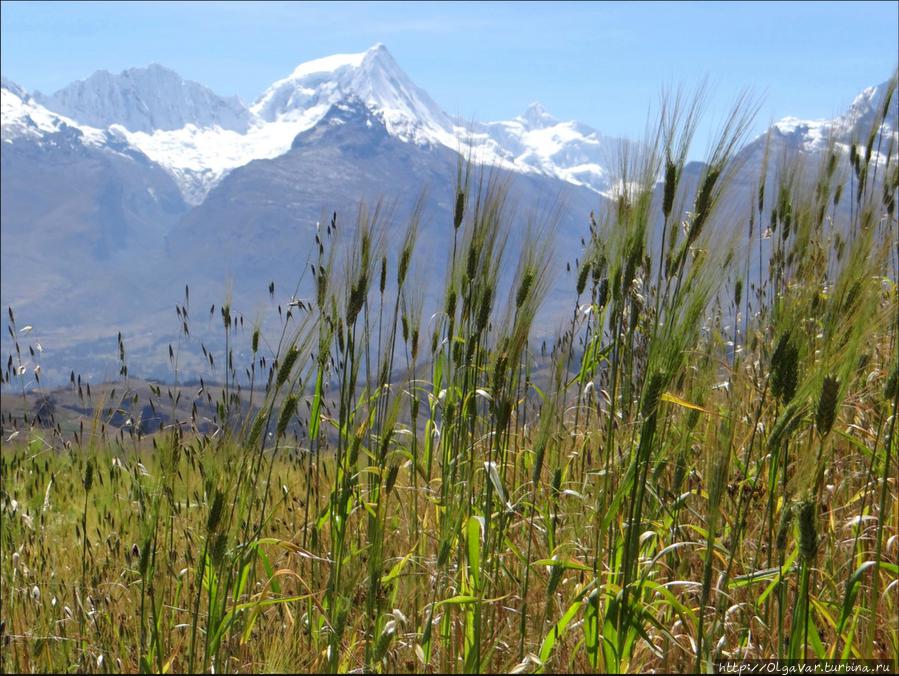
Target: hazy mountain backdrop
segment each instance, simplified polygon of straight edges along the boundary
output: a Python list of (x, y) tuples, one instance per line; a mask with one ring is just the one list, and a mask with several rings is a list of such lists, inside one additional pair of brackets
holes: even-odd
[[(453, 194), (461, 154), (493, 170), (496, 178), (507, 182), (514, 218), (509, 247), (512, 253), (529, 227), (557, 226), (552, 257), (557, 274), (541, 323), (548, 337), (573, 309), (573, 280), (565, 265), (573, 264), (591, 215), (615, 192), (616, 154), (623, 142), (579, 123), (558, 121), (537, 103), (510, 121), (475, 123), (453, 119), (404, 73), (382, 44), (360, 54), (336, 55), (304, 63), (265, 90), (253, 104), (222, 96), (157, 64), (116, 74), (100, 71), (53, 94), (31, 93), (4, 77), (2, 83), (2, 305), (13, 307), (19, 327), (33, 325), (30, 341), (42, 344), (32, 361), (42, 363), (46, 380), (61, 380), (74, 370), (97, 381), (116, 375), (116, 334), (123, 332), (131, 373), (169, 378), (168, 347), (178, 336), (176, 305), (184, 305), (184, 286), (190, 285), (192, 338), (182, 359), (186, 376), (204, 373), (199, 344), (214, 345), (221, 331), (209, 308), (229, 298), (250, 324), (258, 318), (277, 327), (277, 307), (310, 292), (309, 264), (317, 223), (327, 224), (335, 211), (339, 230), (351, 230), (361, 200), (372, 206), (382, 199), (388, 232), (402, 232), (419, 195), (426, 194), (419, 244), (435, 268), (416, 271), (428, 304), (444, 279), (446, 251), (451, 242)], [(832, 133), (845, 156), (853, 139), (865, 144), (885, 86), (862, 90), (846, 113), (833, 120), (783, 119), (772, 127), (768, 158), (799, 153), (813, 161)], [(730, 213), (744, 213), (763, 160), (766, 135), (750, 140), (740, 156), (728, 196)], [(897, 111), (893, 109), (875, 142), (897, 138)], [(689, 169), (697, 176), (702, 166), (695, 162)], [(4, 326), (4, 347), (11, 345)]]

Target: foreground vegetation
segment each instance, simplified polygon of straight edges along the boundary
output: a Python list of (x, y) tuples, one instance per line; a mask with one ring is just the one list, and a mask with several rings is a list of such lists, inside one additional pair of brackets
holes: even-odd
[[(845, 153), (832, 142), (815, 167), (767, 154), (745, 219), (719, 213), (749, 119), (740, 104), (727, 122), (695, 186), (685, 178), (685, 161), (700, 110), (677, 96), (667, 102), (645, 146), (622, 153), (620, 188), (608, 208), (592, 217), (574, 270), (570, 320), (555, 341), (542, 342), (534, 322), (549, 287), (551, 230), (531, 229), (517, 252), (507, 252), (510, 208), (502, 182), (467, 165), (460, 166), (442, 309), (428, 320), (414, 275), (420, 208), (394, 250), (387, 244), (382, 211), (361, 207), (354, 230), (333, 220), (314, 235), (314, 298), (292, 302), (282, 334), (269, 343), (256, 327), (241, 335), (231, 306), (218, 308), (228, 353), (217, 361), (221, 387), (196, 396), (215, 408), (211, 427), (196, 410), (186, 417), (180, 389), (154, 388), (150, 402), (176, 420), (149, 438), (133, 419), (108, 428), (103, 409), (135, 410), (121, 343), (122, 379), (116, 400), (93, 405), (94, 419), (76, 429), (5, 422), (0, 503), (3, 671), (398, 671), (403, 672), (710, 671), (717, 659), (758, 657), (899, 658), (899, 536), (896, 471), (898, 280), (897, 149), (872, 133)], [(16, 343), (3, 380), (7, 395), (24, 389), (26, 343)], [(189, 339), (190, 305), (188, 296), (178, 310), (183, 342)], [(248, 341), (253, 363), (234, 363), (237, 338)], [(11, 336), (24, 339), (10, 311)]]

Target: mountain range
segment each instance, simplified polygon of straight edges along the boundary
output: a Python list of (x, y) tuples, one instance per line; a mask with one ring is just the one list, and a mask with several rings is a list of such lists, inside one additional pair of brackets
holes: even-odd
[[(4, 77), (2, 81), (2, 208), (2, 302), (41, 336), (45, 361), (66, 376), (72, 367), (97, 380), (114, 374), (116, 332), (125, 333), (131, 368), (145, 375), (171, 376), (167, 352), (179, 329), (172, 306), (183, 298), (185, 283), (204, 306), (222, 302), (228, 293), (247, 310), (248, 320), (268, 298), (268, 285), (274, 281), (279, 292), (272, 303), (308, 289), (301, 280), (317, 225), (336, 211), (343, 221), (353, 221), (359, 201), (388, 200), (389, 228), (400, 230), (421, 193), (427, 191), (420, 243), (431, 260), (451, 242), (452, 189), (462, 152), (493, 168), (508, 184), (517, 206), (513, 228), (524, 230), (529, 218), (558, 219), (555, 253), (558, 269), (576, 256), (590, 216), (614, 190), (615, 151), (623, 142), (576, 122), (556, 120), (538, 103), (508, 122), (470, 123), (453, 119), (402, 71), (385, 46), (379, 44), (362, 53), (331, 56), (304, 63), (266, 89), (252, 105), (220, 95), (157, 64), (116, 74), (102, 71), (51, 94), (31, 93)], [(863, 90), (846, 113), (833, 120), (786, 118), (773, 125), (774, 150), (813, 154), (823, 148), (831, 129), (841, 147), (866, 134), (886, 88), (882, 85)], [(760, 136), (743, 149), (745, 175), (757, 175), (765, 138)], [(552, 307), (571, 302), (570, 280), (561, 275), (551, 293)], [(186, 351), (184, 369), (202, 371), (204, 363), (192, 350)], [(880, 132), (896, 138), (899, 127), (893, 114)]]
[(102, 70), (49, 96), (36, 91), (30, 101), (89, 130), (107, 130), (122, 137), (169, 172), (177, 182), (187, 204), (198, 205), (229, 171), (257, 159), (272, 159), (288, 152), (296, 135), (317, 125), (332, 106), (354, 97), (379, 116), (392, 137), (424, 147), (442, 146), (455, 150), (470, 145), (480, 159), (512, 170), (538, 172), (601, 191), (609, 188), (606, 164), (610, 141), (585, 125), (555, 120), (536, 102), (514, 120), (483, 124), (462, 124), (452, 119), (402, 71), (384, 45), (378, 44), (363, 53), (332, 56), (300, 64), (290, 75), (274, 83), (249, 107), (237, 99), (220, 97), (201, 84), (181, 79), (176, 73), (157, 64), (144, 68), (129, 69), (117, 75)]

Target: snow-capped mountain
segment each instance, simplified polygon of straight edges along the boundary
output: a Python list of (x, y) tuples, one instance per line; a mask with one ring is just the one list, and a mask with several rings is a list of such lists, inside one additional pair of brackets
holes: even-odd
[(331, 105), (340, 103), (350, 96), (360, 100), (370, 109), (379, 113), (389, 133), (402, 140), (423, 143), (438, 141), (444, 143), (452, 138), (452, 122), (427, 93), (415, 85), (402, 70), (384, 45), (379, 43), (363, 53), (332, 56), (300, 64), (289, 76), (276, 82), (264, 92), (251, 109), (260, 120), (270, 122), (306, 115), (308, 110), (318, 108), (324, 112)]
[[(308, 247), (316, 232), (315, 223), (337, 212), (337, 221), (351, 226), (359, 203), (374, 205), (383, 199), (387, 241), (402, 237), (408, 214), (412, 212), (423, 189), (428, 193), (421, 215), (422, 232), (418, 246), (423, 261), (438, 261), (452, 247), (454, 200), (453, 190), (459, 157), (456, 151), (439, 144), (428, 145), (405, 142), (390, 132), (381, 116), (374, 114), (360, 98), (350, 98), (332, 106), (316, 126), (297, 135), (289, 151), (275, 158), (254, 161), (229, 173), (198, 206), (185, 215), (167, 237), (166, 258), (172, 262), (183, 261), (183, 268), (190, 271), (192, 292), (205, 281), (221, 286), (224, 279), (235, 279), (234, 298), (244, 289), (264, 290), (272, 280), (278, 288), (297, 288), (297, 295), (313, 294), (312, 280), (297, 263), (308, 255)], [(603, 199), (592, 190), (537, 173), (498, 169), (495, 176), (505, 184), (516, 203), (513, 240), (508, 243), (507, 254), (514, 260), (527, 219), (545, 219), (560, 199), (568, 208), (558, 215), (558, 251), (567, 257), (577, 250), (591, 210), (598, 208)], [(439, 303), (439, 271), (428, 269), (417, 284), (427, 308)], [(515, 266), (508, 266), (500, 276), (500, 285), (510, 284)], [(562, 308), (561, 294), (556, 299), (555, 309)]]
[[(4, 78), (0, 90), (3, 179), (3, 210), (2, 233), (5, 243), (11, 237), (39, 239), (53, 233), (61, 235), (68, 243), (64, 250), (70, 262), (74, 261), (73, 251), (88, 241), (95, 241), (89, 254), (103, 258), (132, 244), (145, 246), (162, 235), (168, 222), (185, 208), (178, 189), (167, 172), (132, 145), (115, 128), (97, 129), (48, 110), (16, 84)], [(21, 255), (15, 262), (4, 258), (4, 280), (7, 266), (14, 267)], [(79, 232), (92, 232), (80, 238), (74, 236)], [(47, 240), (58, 246), (51, 235)]]
[[(894, 93), (890, 98), (890, 109), (885, 109), (888, 93), (897, 84), (893, 81), (883, 83), (875, 87), (868, 87), (856, 97), (848, 110), (835, 121), (835, 126), (839, 140), (847, 144), (855, 141), (864, 144), (880, 135), (881, 148), (884, 152), (891, 141), (894, 145), (899, 143), (899, 99)], [(884, 120), (879, 129), (873, 130), (874, 123), (882, 112)], [(871, 152), (877, 152), (876, 145)]]
[[(576, 251), (590, 212), (600, 207), (613, 185), (619, 141), (582, 124), (557, 120), (538, 103), (507, 122), (468, 123), (451, 118), (403, 73), (385, 47), (378, 45), (360, 54), (339, 55), (304, 63), (266, 89), (251, 107), (223, 98), (158, 66), (92, 77), (51, 97), (32, 96), (13, 82), (2, 80), (2, 303), (46, 329), (55, 346), (69, 351), (73, 365), (104, 362), (114, 351), (117, 329), (142, 341), (129, 344), (131, 365), (146, 374), (166, 364), (170, 303), (189, 282), (192, 296), (221, 300), (224, 280), (234, 281), (234, 300), (251, 309), (272, 280), (279, 289), (295, 286), (298, 263), (321, 215), (338, 211), (344, 219), (360, 200), (395, 200), (398, 219), (411, 209), (420, 190), (428, 189), (421, 246), (438, 253), (452, 231), (453, 187), (460, 152), (499, 169), (519, 209), (515, 228), (561, 201), (567, 206), (558, 222), (556, 264)], [(783, 119), (772, 127), (770, 153), (766, 154), (767, 134), (749, 142), (740, 155), (726, 201), (743, 208), (757, 184), (763, 159), (824, 149), (831, 135), (845, 156), (850, 142), (866, 146), (875, 112), (883, 109), (887, 85), (865, 89), (843, 115), (831, 120)], [(896, 100), (871, 149), (899, 144)], [(696, 161), (685, 168), (686, 183), (698, 181), (704, 166)], [(560, 301), (570, 284), (560, 277), (554, 290)]]
[(362, 101), (384, 124), (390, 134), (400, 140), (426, 146), (442, 146), (455, 151), (469, 146), (475, 159), (515, 171), (548, 175), (601, 192), (608, 188), (607, 140), (594, 130), (575, 122), (559, 122), (536, 103), (514, 120), (481, 124), (464, 124), (449, 117), (428, 94), (409, 79), (384, 45), (378, 44), (363, 53), (335, 55), (299, 64), (289, 76), (275, 82), (247, 109), (239, 100), (221, 97), (201, 85), (181, 79), (176, 73), (157, 65), (127, 70), (116, 76), (103, 70), (48, 97), (36, 93), (34, 100), (83, 126), (110, 130), (169, 171), (189, 204), (199, 204), (227, 173), (254, 160), (274, 158), (288, 152), (296, 135), (315, 126), (332, 107), (350, 99)]
[(132, 68), (115, 75), (102, 69), (83, 81), (77, 81), (51, 95), (46, 95), (36, 92), (33, 97), (48, 108), (90, 126), (101, 128), (119, 124), (130, 132), (180, 129), (191, 123), (199, 127), (215, 127), (244, 132), (250, 122), (250, 115), (243, 103), (237, 97), (222, 98), (201, 84), (183, 79), (175, 72), (156, 63), (144, 68)]
[(472, 145), (484, 155), (498, 158), (509, 168), (521, 171), (534, 171), (557, 177), (567, 182), (588, 187), (603, 194), (610, 188), (610, 154), (619, 139), (605, 138), (592, 128), (574, 121), (562, 122), (550, 115), (540, 103), (532, 103), (521, 116), (509, 120), (478, 125), (469, 138)]
[(0, 123), (4, 143), (11, 143), (18, 138), (25, 138), (33, 140), (41, 140), (49, 135), (68, 133), (75, 136), (82, 142), (98, 147), (103, 145), (107, 135), (101, 130), (81, 125), (69, 118), (52, 112), (33, 99), (22, 87), (4, 77), (0, 83)]
[(193, 204), (201, 203), (210, 190), (230, 171), (258, 159), (271, 159), (287, 153), (296, 135), (315, 126), (333, 106), (352, 98), (360, 100), (383, 121), (389, 132), (401, 140), (422, 144), (458, 145), (450, 119), (429, 96), (407, 77), (384, 46), (379, 44), (362, 53), (334, 55), (300, 64), (290, 75), (272, 84), (247, 111), (249, 125), (243, 131), (198, 124), (189, 124), (177, 129), (162, 129), (127, 133), (130, 142), (169, 170), (178, 182), (187, 201)]
[[(831, 137), (842, 150), (847, 151), (850, 144), (857, 143), (864, 147), (874, 131), (874, 138), (879, 136), (884, 150), (892, 138), (894, 144), (899, 142), (899, 99), (892, 97), (890, 110), (887, 110), (881, 127), (876, 130), (872, 129), (874, 122), (883, 111), (888, 91), (892, 85), (889, 81), (876, 86), (866, 88), (858, 95), (845, 113), (833, 119), (813, 120), (806, 120), (794, 117), (786, 117), (774, 124), (774, 130), (782, 140), (787, 140), (789, 146), (808, 152), (823, 151)], [(874, 147), (871, 154), (878, 150)]]
[[(19, 101), (4, 110), (4, 127), (17, 124), (36, 130), (56, 130), (62, 124), (79, 129), (89, 141), (103, 143), (103, 132), (138, 150), (171, 173), (188, 204), (199, 205), (227, 173), (252, 161), (279, 157), (290, 150), (295, 136), (318, 125), (332, 107), (357, 99), (382, 121), (389, 134), (402, 141), (425, 146), (442, 146), (452, 150), (469, 149), (477, 161), (520, 172), (542, 174), (607, 194), (611, 184), (611, 156), (619, 141), (577, 122), (556, 120), (539, 104), (532, 104), (522, 115), (507, 121), (465, 124), (450, 117), (404, 73), (385, 46), (378, 43), (363, 53), (334, 55), (302, 63), (287, 76), (270, 85), (249, 108), (235, 97), (226, 98), (159, 65), (127, 70), (116, 76), (102, 70), (51, 95), (29, 97), (19, 88), (6, 90)], [(823, 148), (832, 132), (843, 146), (868, 134), (872, 118), (883, 105), (886, 84), (864, 90), (845, 114), (833, 120), (782, 119), (773, 126), (779, 144), (798, 150), (813, 151)], [(896, 137), (898, 125), (887, 123), (883, 131)]]
[(17, 84), (4, 76), (0, 76), (0, 87), (8, 91), (23, 100), (28, 97), (27, 92)]
[(0, 109), (2, 113), (0, 120), (0, 136), (4, 145), (25, 143), (36, 148), (55, 149), (65, 148), (70, 151), (98, 151), (123, 157), (145, 164), (152, 161), (135, 146), (130, 143), (122, 128), (115, 125), (106, 129), (96, 128), (52, 111), (43, 106), (20, 86), (4, 77), (0, 86)]
[(351, 98), (360, 100), (381, 119), (390, 134), (404, 141), (425, 145), (440, 145), (455, 151), (471, 148), (472, 156), (479, 161), (515, 171), (544, 174), (601, 191), (608, 188), (604, 141), (596, 131), (574, 122), (560, 122), (547, 113), (540, 104), (534, 104), (522, 115), (508, 122), (466, 124), (447, 115), (426, 92), (414, 84), (402, 70), (384, 45), (378, 44), (363, 53), (336, 55), (301, 64), (287, 77), (278, 81), (265, 91), (250, 110), (262, 121), (284, 124), (295, 119), (305, 124), (322, 119), (329, 107)]
[(58, 350), (77, 349), (82, 354), (97, 350), (90, 343), (106, 333), (104, 326), (119, 319), (129, 328), (134, 326), (134, 304), (146, 307), (148, 298), (165, 278), (153, 280), (152, 270), (164, 270), (164, 263), (156, 258), (162, 239), (187, 208), (170, 174), (113, 131), (93, 128), (47, 110), (13, 82), (2, 81), (2, 124), (0, 150), (0, 252), (0, 298), (3, 304), (24, 310), (44, 330), (43, 337)]

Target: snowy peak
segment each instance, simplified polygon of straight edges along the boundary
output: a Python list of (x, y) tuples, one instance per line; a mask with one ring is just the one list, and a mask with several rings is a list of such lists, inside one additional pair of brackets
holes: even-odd
[(289, 120), (306, 114), (312, 108), (337, 104), (349, 97), (356, 97), (382, 118), (389, 132), (407, 141), (422, 142), (435, 141), (437, 136), (452, 132), (451, 120), (427, 94), (413, 83), (397, 64), (385, 46), (379, 43), (362, 53), (334, 55), (301, 64), (287, 77), (276, 82), (267, 89), (250, 110), (263, 121)]
[[(863, 147), (870, 138), (880, 138), (884, 144), (891, 137), (899, 142), (899, 97), (895, 91), (895, 81), (888, 81), (875, 87), (868, 87), (859, 94), (845, 113), (833, 119), (810, 120), (793, 117), (785, 117), (775, 123), (772, 128), (776, 139), (786, 147), (807, 152), (815, 152), (825, 149), (831, 139), (845, 151), (851, 143), (861, 143)], [(878, 130), (873, 129), (875, 121), (883, 115), (883, 122)], [(890, 103), (889, 108), (885, 109), (888, 94)], [(764, 138), (763, 133), (756, 142), (761, 143)]]
[(118, 123), (130, 131), (175, 130), (190, 124), (200, 127), (217, 127), (244, 132), (251, 116), (239, 99), (220, 97), (203, 85), (182, 79), (177, 73), (157, 64), (153, 64), (145, 68), (131, 68), (116, 75), (104, 70), (96, 72), (86, 80), (75, 82), (50, 96), (35, 93), (35, 98), (49, 108), (90, 126), (104, 128)]
[(359, 67), (365, 54), (339, 54), (299, 64), (289, 76), (275, 82), (268, 88), (251, 108), (251, 112), (260, 119), (269, 122), (294, 116), (319, 103), (320, 98), (325, 99), (324, 104), (334, 94), (340, 80)]
[[(864, 90), (856, 97), (848, 110), (839, 120), (839, 125), (848, 133), (856, 136), (863, 141), (870, 134), (873, 123), (881, 115), (885, 116), (881, 133), (896, 132), (899, 128), (899, 97), (895, 91), (896, 81), (885, 82), (875, 87), (869, 87)], [(887, 100), (887, 96), (891, 93), (889, 110), (884, 110)]]
[(144, 164), (148, 163), (148, 157), (132, 144), (120, 128), (99, 129), (79, 123), (72, 119), (49, 110), (15, 83), (3, 78), (0, 90), (0, 106), (2, 110), (2, 144), (26, 144), (38, 149), (71, 152), (81, 156), (87, 148), (92, 151), (97, 150)]
[(523, 114), (516, 118), (529, 130), (541, 129), (556, 125), (559, 121), (547, 112), (543, 105), (539, 102), (534, 102), (529, 105)]
[[(836, 127), (834, 120), (809, 120), (792, 117), (786, 117), (776, 122), (772, 128), (775, 140), (787, 147), (808, 152), (816, 152), (825, 148)], [(765, 137), (765, 133), (758, 138), (762, 141)]]
[(14, 82), (4, 76), (0, 76), (0, 88), (7, 90), (24, 101), (28, 96), (26, 91)]
[(16, 139), (24, 138), (39, 141), (48, 136), (64, 132), (74, 138), (100, 146), (104, 141), (104, 134), (98, 130), (89, 128), (82, 128), (72, 120), (54, 113), (38, 103), (21, 87), (4, 77), (0, 89), (0, 114), (2, 114), (2, 137), (4, 142), (12, 143)]
[(360, 66), (358, 75), (352, 83), (353, 93), (374, 110), (382, 113), (388, 129), (402, 137), (404, 128), (406, 140), (419, 140), (414, 138), (416, 129), (429, 131), (448, 130), (452, 128), (450, 119), (430, 97), (426, 92), (415, 85), (401, 69), (383, 44), (377, 44), (368, 51)]
[(553, 176), (567, 182), (588, 187), (602, 193), (610, 188), (609, 154), (610, 148), (614, 147), (615, 139), (607, 139), (591, 128), (574, 121), (562, 122), (550, 115), (540, 103), (532, 103), (522, 114), (510, 120), (486, 123), (478, 126), (470, 141), (483, 155), (497, 157), (508, 168), (523, 172), (535, 172)]

